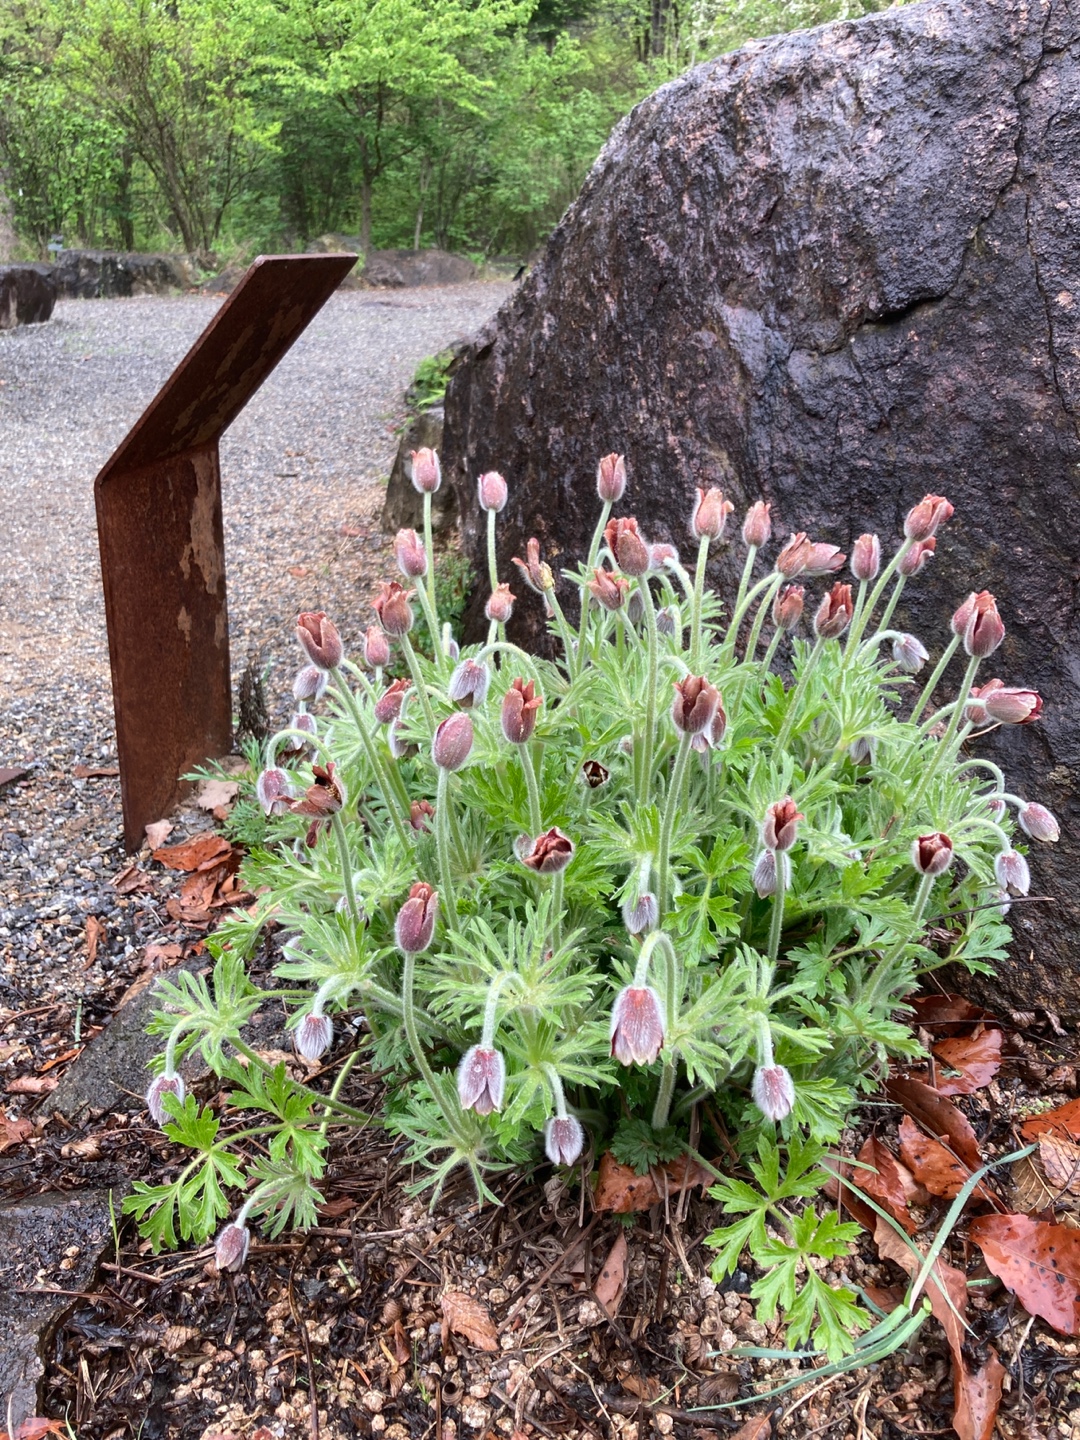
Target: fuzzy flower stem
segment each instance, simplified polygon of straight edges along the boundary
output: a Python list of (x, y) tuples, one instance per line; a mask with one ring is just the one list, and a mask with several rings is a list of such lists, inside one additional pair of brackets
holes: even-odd
[(774, 746), (774, 753), (781, 754), (785, 749), (789, 741), (806, 693), (810, 679), (822, 651), (824, 641), (819, 636), (810, 652), (794, 689), (790, 696), (783, 724)]
[(405, 952), (404, 959), (402, 985), (403, 1016), (406, 1033), (414, 1060), (433, 1097), (437, 1103), (451, 1133), (460, 1141), (461, 1133), (456, 1116), (444, 1102), (442, 1092), (422, 1046), (416, 1023), (414, 994), (416, 954)]
[[(740, 579), (732, 612), (732, 621), (728, 628), (721, 650), (721, 659), (725, 661), (730, 659), (734, 652), (737, 639), (737, 632), (743, 617), (743, 604), (749, 585), (753, 567), (759, 547), (751, 545), (748, 549), (746, 558)], [(737, 622), (735, 616), (739, 617)]]
[(912, 723), (917, 724), (924, 710), (931, 700), (932, 695), (948, 665), (960, 644), (961, 636), (954, 635), (946, 647), (926, 683), (912, 711), (910, 719)]
[(165, 1051), (164, 1074), (171, 1077), (177, 1075), (175, 1051), (180, 1037), (185, 1030), (191, 1028), (196, 1023), (188, 1018), (179, 1022), (169, 1033)]
[(521, 663), (529, 678), (533, 679), (539, 688), (541, 679), (536, 663), (536, 658), (512, 642), (501, 639), (494, 641), (490, 639), (474, 658), (477, 664), (485, 662), (489, 656), (497, 654), (513, 654)]
[(677, 1073), (677, 1057), (673, 1055), (664, 1064), (660, 1084), (655, 1102), (651, 1123), (654, 1130), (662, 1128), (667, 1124)]
[(669, 875), (670, 849), (675, 820), (681, 803), (691, 746), (691, 734), (684, 732), (680, 734), (679, 744), (661, 824), (657, 865), (659, 888), (659, 913), (662, 918), (666, 914), (673, 889)]
[(775, 593), (784, 582), (784, 577), (776, 572), (771, 572), (753, 586), (747, 593), (742, 602), (742, 614), (733, 614), (732, 627), (737, 633), (745, 614), (758, 596), (762, 596), (744, 652), (744, 663), (752, 663), (757, 647), (765, 618), (769, 612)]
[(896, 580), (893, 591), (878, 623), (878, 629), (884, 631), (889, 624), (904, 588), (907, 578), (904, 574), (898, 574)]
[(440, 766), (438, 774), (435, 825), (437, 854), (441, 891), (440, 900), (446, 915), (447, 929), (457, 930), (458, 918), (450, 862), (450, 818), (449, 771)]
[(575, 650), (570, 629), (560, 603), (553, 588), (544, 595), (551, 607), (556, 627), (564, 653), (566, 671), (571, 678), (575, 677), (578, 669), (581, 649)]
[[(361, 1058), (362, 1052), (358, 1049), (351, 1053), (343, 1063), (330, 1092), (329, 1099), (332, 1104), (325, 1107), (323, 1118), (320, 1125), (320, 1138), (325, 1138), (333, 1113), (331, 1105), (336, 1102), (349, 1075), (357, 1062)], [(237, 1223), (241, 1223), (238, 1216)]]
[(971, 827), (976, 827), (992, 831), (1001, 842), (1003, 849), (1012, 850), (1012, 841), (1002, 827), (995, 822), (986, 817), (968, 815), (961, 819), (953, 828), (953, 833), (955, 834)]
[(427, 689), (423, 681), (417, 656), (408, 634), (401, 635), (400, 640), (413, 683), (414, 688), (418, 694), (431, 737), (433, 737), (437, 726)]
[(854, 617), (848, 632), (847, 649), (849, 653), (854, 654), (860, 642), (865, 628), (872, 616), (888, 583), (896, 572), (901, 562), (910, 551), (914, 542), (905, 538), (899, 549), (883, 568), (861, 614)]
[[(339, 669), (331, 671), (336, 691), (344, 702), (356, 727), (383, 795), (384, 802), (404, 849), (409, 852), (412, 848), (404, 823), (403, 816), (409, 814), (409, 800), (402, 778), (393, 764), (387, 765), (379, 754), (354, 694)], [(396, 799), (396, 805), (391, 802), (391, 791)]]
[(952, 757), (953, 747), (980, 660), (979, 656), (972, 656), (969, 660), (957, 699), (950, 707), (952, 711), (944, 734), (939, 741), (933, 756), (924, 768), (913, 795), (907, 807), (907, 814), (915, 810), (943, 761)]
[(776, 867), (776, 887), (770, 929), (768, 956), (773, 966), (777, 963), (783, 927), (785, 896), (786, 891), (785, 880), (785, 867), (782, 857), (778, 856)]
[(913, 907), (910, 937), (901, 937), (878, 965), (878, 973), (883, 975), (887, 974), (892, 964), (903, 951), (906, 945), (917, 939), (923, 916), (933, 888), (936, 877), (931, 874), (925, 874), (921, 876)]
[(349, 846), (344, 824), (340, 812), (334, 812), (330, 818), (336, 841), (342, 873), (343, 886), (349, 913), (354, 923), (359, 924), (363, 917), (357, 901), (354, 889)]
[(509, 976), (505, 972), (496, 976), (488, 990), (483, 1018), (480, 1045), (482, 1049), (489, 1050), (493, 1048), (498, 1015), (498, 1001), (500, 992)]
[[(599, 519), (591, 540), (584, 573), (586, 578), (590, 577), (596, 564), (605, 528), (610, 517), (612, 501), (604, 501)], [(583, 582), (580, 592), (579, 653), (583, 655), (588, 628), (589, 604), (590, 595)]]
[(556, 1109), (556, 1118), (565, 1119), (568, 1114), (566, 1105), (565, 1094), (561, 1079), (554, 1065), (550, 1062), (542, 1062), (541, 1067), (550, 1086)]
[(533, 838), (539, 836), (543, 829), (540, 797), (533, 757), (533, 746), (528, 743), (519, 747), (520, 760), (528, 795), (531, 834)]
[(656, 621), (655, 605), (646, 576), (639, 582), (647, 625), (648, 647), (648, 672), (646, 706), (646, 722), (642, 761), (642, 770), (637, 799), (641, 805), (647, 804), (651, 787), (656, 725), (659, 642)]
[(998, 798), (1008, 798), (1003, 794), (1005, 783), (1003, 771), (996, 764), (984, 758), (967, 758), (964, 762), (964, 769), (984, 769), (991, 775), (997, 787)]
[(849, 657), (855, 654), (851, 641), (851, 631), (855, 624), (859, 622), (861, 627), (861, 618), (865, 607), (868, 584), (867, 580), (859, 580), (854, 605), (852, 619), (845, 642), (844, 664), (846, 668)]
[[(423, 495), (423, 515), (424, 545), (427, 562), (427, 573), (421, 585), (426, 587), (431, 613), (436, 614), (436, 601), (434, 581), (435, 571), (432, 526), (432, 493), (426, 490)], [(438, 645), (438, 629), (437, 624), (432, 629), (433, 644)]]
[(702, 616), (705, 580), (710, 542), (709, 536), (702, 536), (699, 542), (692, 603), (690, 656), (692, 669), (701, 670), (702, 622)]
[(904, 638), (904, 632), (888, 629), (878, 629), (861, 644), (858, 657), (868, 656), (886, 641)]
[(496, 553), (496, 511), (488, 508), (487, 515), (487, 554), (490, 586), (493, 593), (498, 589), (498, 573)]
[(677, 577), (683, 589), (685, 598), (689, 602), (692, 611), (694, 596), (694, 583), (684, 567), (674, 559), (668, 559), (665, 563), (665, 568)]
[(562, 937), (562, 920), (564, 909), (564, 873), (560, 871), (552, 876), (551, 895), (552, 939), (552, 946), (557, 949), (561, 945)]
[(437, 614), (434, 603), (424, 582), (420, 581), (417, 588), (417, 595), (432, 639), (433, 655), (433, 662), (437, 670), (445, 670), (449, 664), (449, 659), (440, 642), (440, 634)]
[(648, 983), (648, 971), (653, 951), (664, 937), (663, 931), (655, 930), (648, 934), (642, 944), (639, 953), (633, 980), (633, 988), (643, 989)]
[(316, 751), (325, 762), (334, 758), (328, 746), (320, 738), (290, 725), (275, 732), (266, 743), (265, 752), (267, 769), (276, 765), (275, 758), (277, 747), (282, 740), (296, 738)]
[(763, 679), (768, 676), (784, 631), (781, 627), (777, 627), (769, 642), (762, 664), (762, 675)]

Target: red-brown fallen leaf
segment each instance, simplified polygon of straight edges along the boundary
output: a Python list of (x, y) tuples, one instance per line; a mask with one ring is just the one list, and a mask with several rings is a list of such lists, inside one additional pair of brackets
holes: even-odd
[(1025, 1139), (1032, 1140), (1044, 1133), (1053, 1133), (1062, 1138), (1071, 1139), (1080, 1141), (1080, 1099), (1074, 1099), (1064, 1105), (1030, 1118), (1021, 1124), (1021, 1133)]
[(970, 1225), (969, 1235), (982, 1250), (987, 1266), (1018, 1298), (1029, 1313), (1037, 1316), (1063, 1334), (1080, 1335), (1080, 1231), (1017, 1214), (978, 1216)]
[(987, 1359), (978, 1370), (972, 1370), (962, 1358), (954, 1361), (954, 1396), (955, 1408), (953, 1426), (961, 1440), (991, 1440), (1000, 1403), (1006, 1370), (993, 1346), (987, 1346)]
[(892, 1312), (903, 1302), (906, 1292), (901, 1286), (878, 1286), (867, 1283), (863, 1285), (863, 1290), (869, 1300), (880, 1310), (887, 1314)]
[(153, 859), (169, 868), (185, 872), (198, 872), (220, 864), (232, 853), (233, 847), (225, 837), (212, 831), (203, 832), (175, 845), (157, 849), (152, 852)]
[(1080, 1144), (1067, 1139), (1060, 1138), (1052, 1132), (1045, 1132), (1039, 1136), (1039, 1159), (1048, 1184), (1063, 1193), (1080, 1194)]
[(224, 808), (227, 813), (240, 788), (239, 782), (223, 780), (219, 777), (213, 777), (203, 782), (198, 793), (196, 803), (199, 808), (212, 812)]
[(771, 1417), (769, 1412), (746, 1421), (734, 1435), (729, 1440), (767, 1440), (771, 1433)]
[(937, 1076), (935, 1087), (940, 1094), (948, 1096), (972, 1093), (988, 1084), (1001, 1066), (1002, 1033), (1000, 1029), (979, 1027), (972, 1035), (944, 1039), (933, 1046), (934, 1055), (949, 1068), (960, 1073), (950, 1077)]
[(127, 866), (114, 877), (111, 882), (119, 894), (124, 895), (152, 889), (150, 878), (137, 864), (133, 863)]
[(82, 1045), (70, 1048), (45, 1062), (40, 1068), (39, 1074), (43, 1074), (59, 1065), (77, 1057), (82, 1051)]
[(340, 1196), (319, 1204), (316, 1208), (320, 1217), (324, 1219), (340, 1218), (356, 1207), (358, 1202), (353, 1196)]
[[(901, 1159), (917, 1181), (933, 1195), (953, 1199), (970, 1177), (971, 1171), (938, 1141), (925, 1135), (907, 1115), (900, 1122), (899, 1131)], [(972, 1198), (992, 1202), (993, 1198), (981, 1183), (973, 1191)]]
[(32, 1122), (24, 1118), (9, 1120), (0, 1114), (0, 1153), (23, 1142), (34, 1134), (34, 1127)]
[(911, 1215), (908, 1207), (910, 1203), (925, 1203), (928, 1197), (925, 1190), (915, 1179), (906, 1164), (902, 1164), (878, 1138), (872, 1135), (863, 1145), (857, 1157), (861, 1165), (873, 1168), (855, 1168), (852, 1177), (853, 1183), (878, 1203), (912, 1235), (918, 1227), (918, 1223)]
[(177, 964), (182, 957), (183, 949), (182, 945), (176, 942), (155, 941), (147, 945), (144, 952), (142, 962), (143, 966), (156, 972), (171, 968)]
[(54, 1076), (34, 1076), (26, 1075), (14, 1079), (7, 1084), (6, 1089), (7, 1093), (36, 1095), (49, 1093), (56, 1088), (59, 1082)]
[(99, 917), (91, 915), (87, 917), (85, 929), (85, 937), (87, 953), (87, 958), (83, 969), (87, 969), (94, 964), (100, 942), (105, 938), (106, 932), (105, 925)]
[(715, 1177), (691, 1157), (683, 1156), (656, 1168), (644, 1175), (638, 1175), (631, 1167), (620, 1164), (609, 1151), (600, 1160), (594, 1203), (595, 1210), (623, 1214), (646, 1210), (663, 1199), (695, 1186), (708, 1186)]
[(448, 1290), (441, 1296), (441, 1305), (445, 1322), (451, 1331), (462, 1336), (478, 1349), (491, 1352), (498, 1350), (497, 1331), (487, 1306), (480, 1301), (462, 1291)]
[(305, 578), (311, 573), (310, 568), (302, 565), (288, 566), (288, 574), (294, 578)]
[(628, 1247), (625, 1232), (620, 1231), (603, 1265), (594, 1286), (595, 1297), (611, 1316), (617, 1314), (620, 1302), (625, 1289), (628, 1257)]
[[(38, 1440), (47, 1434), (67, 1435), (69, 1432), (64, 1422), (49, 1419), (45, 1417), (31, 1417), (22, 1421), (20, 1425), (16, 1428), (14, 1440)], [(9, 1440), (8, 1432), (0, 1432), (0, 1440)]]
[(973, 1023), (994, 1019), (990, 1012), (955, 994), (918, 996), (911, 1001), (918, 1025), (940, 1036), (966, 1034)]
[(916, 1079), (900, 1077), (888, 1080), (884, 1087), (889, 1098), (900, 1105), (933, 1136), (947, 1141), (949, 1148), (971, 1170), (979, 1169), (982, 1163), (976, 1138), (968, 1120), (956, 1106), (930, 1086)]
[(165, 841), (174, 828), (173, 822), (163, 819), (146, 825), (145, 832), (147, 842), (151, 850), (159, 849), (163, 846)]
[(73, 776), (78, 779), (101, 778), (114, 778), (120, 774), (118, 766), (91, 767), (84, 764), (76, 764), (73, 769)]

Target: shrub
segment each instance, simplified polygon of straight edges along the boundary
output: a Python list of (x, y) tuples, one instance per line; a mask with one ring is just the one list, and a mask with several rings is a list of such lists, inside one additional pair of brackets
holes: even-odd
[[(854, 1229), (813, 1208), (826, 1157), (860, 1095), (875, 1089), (893, 1058), (919, 1054), (903, 1005), (921, 977), (949, 960), (980, 970), (1005, 953), (1008, 900), (1029, 884), (1007, 807), (1031, 837), (1057, 838), (1050, 813), (1009, 794), (997, 766), (961, 752), (973, 726), (1034, 720), (1041, 704), (1034, 692), (974, 680), (1005, 634), (992, 595), (970, 594), (952, 617), (948, 641), (927, 679), (925, 646), (889, 625), (902, 589), (928, 562), (952, 506), (931, 495), (910, 510), (901, 544), (883, 565), (878, 537), (861, 535), (852, 549), (853, 584), (835, 578), (847, 558), (833, 545), (792, 535), (767, 569), (758, 560), (771, 538), (769, 506), (755, 503), (741, 527), (746, 564), (728, 616), (703, 584), (708, 550), (726, 539), (731, 504), (712, 489), (689, 508), (698, 555), (691, 574), (670, 546), (648, 544), (632, 518), (609, 518), (627, 483), (621, 457), (607, 456), (597, 471), (601, 513), (585, 565), (558, 582), (532, 539), (515, 569), (547, 608), (557, 661), (527, 653), (504, 637), (514, 597), (495, 571), (494, 529), (507, 489), (495, 474), (479, 480), (489, 528), (490, 629), (485, 645), (418, 655), (411, 641), (415, 602), (437, 636), (431, 550), (405, 531), (396, 546), (406, 583), (381, 586), (361, 665), (324, 614), (300, 615), (297, 632), (308, 662), (297, 679), (298, 716), (268, 742), (256, 789), (269, 829), (245, 862), (246, 887), (261, 894), (252, 914), (235, 914), (209, 942), (217, 960), (212, 986), (192, 975), (164, 983), (156, 1029), (170, 1038), (150, 1099), (168, 1134), (197, 1153), (174, 1185), (141, 1185), (128, 1203), (155, 1244), (209, 1235), (230, 1209), (226, 1189), (246, 1192), (238, 1217), (222, 1234), (221, 1264), (242, 1263), (249, 1216), (270, 1229), (312, 1224), (334, 1127), (370, 1122), (342, 1097), (356, 1055), (390, 1076), (384, 1125), (402, 1137), (433, 1199), (454, 1169), (467, 1166), (481, 1198), (496, 1199), (499, 1172), (538, 1161), (584, 1166), (605, 1146), (639, 1169), (686, 1152), (692, 1111), (735, 1138), (754, 1182), (727, 1175), (715, 1190), (729, 1221), (713, 1234), (717, 1277), (734, 1267), (745, 1244), (766, 1272), (754, 1289), (764, 1314), (783, 1308), (792, 1344), (812, 1334), (835, 1358), (865, 1320), (851, 1291), (826, 1285), (816, 1263), (843, 1254)], [(262, 1062), (243, 1040), (242, 1027), (267, 996), (248, 981), (243, 963), (271, 919), (284, 937), (276, 972), (297, 1050), (311, 1061), (332, 1054), (342, 1017), (362, 1010), (367, 1030), (325, 1094)], [(217, 1119), (182, 1089), (177, 1062), (195, 1047), (258, 1124), (219, 1140)], [(933, 699), (954, 657), (966, 662), (951, 699), (936, 709)], [(559, 597), (570, 589), (587, 601), (572, 627)], [(246, 1159), (245, 1135), (269, 1136), (265, 1155)], [(393, 646), (408, 677), (384, 683)], [(431, 492), (440, 476), (432, 456), (417, 472)], [(802, 581), (823, 580), (824, 596), (811, 603)]]

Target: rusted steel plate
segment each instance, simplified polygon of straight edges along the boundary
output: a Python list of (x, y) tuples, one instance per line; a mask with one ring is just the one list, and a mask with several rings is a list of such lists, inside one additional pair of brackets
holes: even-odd
[(184, 792), (178, 776), (206, 759), (228, 753), (231, 741), (231, 705), (223, 527), (218, 440), (356, 262), (354, 255), (264, 256), (257, 259), (95, 479), (95, 496), (110, 656), (126, 844), (130, 850), (140, 846), (146, 824), (168, 812)]

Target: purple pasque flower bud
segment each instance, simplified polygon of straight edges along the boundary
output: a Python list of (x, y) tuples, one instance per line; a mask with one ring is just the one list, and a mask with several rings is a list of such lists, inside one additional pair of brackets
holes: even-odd
[(164, 1095), (171, 1093), (176, 1095), (179, 1102), (183, 1105), (186, 1093), (185, 1083), (178, 1073), (165, 1071), (152, 1081), (145, 1096), (147, 1109), (151, 1117), (158, 1126), (162, 1125), (171, 1119), (163, 1106)]
[(515, 597), (511, 592), (508, 584), (501, 582), (491, 594), (485, 606), (485, 615), (488, 620), (504, 624), (509, 621), (513, 612)]
[(437, 452), (430, 448), (424, 447), (415, 451), (410, 451), (411, 469), (411, 477), (414, 488), (420, 493), (435, 493), (441, 486), (441, 468)]
[(380, 624), (387, 635), (397, 637), (405, 635), (413, 628), (414, 616), (409, 601), (416, 592), (412, 590), (407, 591), (396, 581), (382, 583), (372, 602)]
[(657, 611), (656, 618), (657, 633), (666, 637), (674, 637), (681, 628), (676, 610), (672, 607), (666, 606)]
[(968, 624), (974, 613), (976, 598), (976, 592), (971, 592), (954, 612), (950, 621), (950, 629), (955, 636), (962, 639)]
[(974, 595), (971, 612), (963, 633), (963, 646), (969, 657), (986, 658), (995, 651), (1004, 639), (1005, 629), (997, 609), (995, 598), (988, 590)]
[(594, 569), (592, 580), (587, 581), (587, 589), (604, 609), (613, 612), (620, 610), (625, 604), (630, 582), (624, 577), (601, 567)]
[(466, 763), (474, 745), (474, 732), (471, 718), (466, 711), (458, 711), (441, 722), (436, 729), (432, 743), (432, 757), (437, 767), (450, 771), (456, 771)]
[(998, 821), (1005, 813), (1007, 808), (1004, 799), (999, 796), (991, 796), (987, 801), (987, 809), (991, 818)]
[(692, 675), (673, 683), (674, 695), (671, 714), (673, 723), (679, 731), (693, 735), (706, 730), (712, 721), (720, 701), (720, 693), (705, 677)]
[(919, 575), (934, 556), (936, 548), (936, 537), (931, 537), (923, 541), (913, 544), (910, 549), (900, 560), (898, 564), (898, 572), (908, 578)]
[(552, 874), (562, 871), (569, 864), (574, 852), (574, 843), (555, 826), (534, 839), (526, 836), (521, 837), (516, 848), (519, 860), (527, 867), (537, 873)]
[(777, 852), (767, 848), (757, 856), (752, 873), (752, 883), (758, 896), (763, 899), (776, 894), (782, 880), (782, 887), (785, 891), (790, 888), (791, 874), (790, 859), (786, 852)]
[(1029, 837), (1042, 842), (1054, 843), (1059, 839), (1060, 829), (1057, 819), (1048, 809), (1035, 802), (1027, 802), (1019, 809), (1017, 817), (1020, 826)]
[(767, 849), (778, 851), (787, 851), (793, 846), (797, 837), (798, 823), (806, 817), (799, 812), (793, 798), (789, 796), (768, 806), (761, 830), (761, 841)]
[(340, 664), (343, 656), (343, 646), (337, 629), (324, 612), (302, 612), (297, 616), (296, 627), (297, 638), (312, 664), (324, 670), (332, 670)]
[(329, 682), (328, 672), (316, 665), (308, 665), (300, 670), (294, 679), (292, 690), (293, 698), (298, 702), (318, 701), (323, 697)]
[(727, 729), (727, 717), (722, 698), (718, 691), (716, 706), (711, 720), (706, 728), (692, 736), (691, 745), (694, 750), (702, 754), (711, 749), (720, 749)]
[(541, 561), (539, 540), (533, 536), (527, 541), (525, 562), (514, 556), (512, 562), (519, 568), (527, 585), (537, 593), (543, 594), (555, 588), (555, 581), (553, 573), (549, 565)]
[(389, 725), (400, 716), (406, 695), (411, 686), (411, 680), (399, 678), (393, 681), (376, 701), (374, 707), (375, 718), (380, 724)]
[(584, 1131), (579, 1121), (573, 1116), (566, 1115), (549, 1118), (546, 1123), (544, 1131), (546, 1156), (554, 1164), (573, 1165), (580, 1156), (584, 1147)]
[(398, 531), (394, 541), (394, 550), (396, 562), (401, 573), (408, 578), (426, 577), (428, 565), (425, 548), (415, 530), (402, 528)]
[(250, 1241), (250, 1233), (246, 1224), (230, 1223), (219, 1232), (215, 1244), (215, 1261), (218, 1271), (238, 1272), (245, 1263), (249, 1251)]
[(651, 571), (660, 572), (664, 571), (669, 561), (678, 564), (679, 556), (677, 549), (672, 545), (665, 542), (661, 542), (648, 545), (649, 567)]
[(814, 630), (820, 639), (837, 639), (847, 630), (853, 615), (853, 604), (851, 586), (837, 581), (822, 600), (814, 618)]
[(528, 742), (535, 730), (538, 709), (543, 703), (543, 698), (537, 695), (534, 680), (525, 681), (520, 677), (515, 679), (503, 699), (500, 718), (502, 731), (507, 741), (514, 744), (524, 744)]
[(1027, 895), (1030, 890), (1031, 880), (1029, 867), (1026, 858), (1014, 849), (1007, 849), (1002, 851), (995, 857), (994, 866), (995, 877), (1002, 890), (1014, 895)]
[(720, 539), (726, 526), (728, 516), (732, 513), (734, 506), (718, 487), (711, 487), (707, 490), (697, 487), (697, 503), (691, 515), (690, 528), (693, 537), (698, 540), (705, 538), (711, 542)]
[(804, 586), (789, 583), (779, 591), (773, 603), (772, 618), (775, 625), (780, 629), (790, 632), (797, 628), (804, 609)]
[(664, 1043), (664, 1028), (660, 1000), (656, 991), (650, 986), (639, 987), (627, 986), (619, 992), (613, 1006), (610, 1025), (611, 1054), (623, 1065), (650, 1064), (655, 1060)]
[(877, 745), (877, 736), (859, 736), (848, 747), (849, 755), (853, 763), (858, 764), (872, 763), (875, 757)]
[(760, 548), (767, 544), (771, 536), (771, 503), (758, 500), (749, 507), (742, 526), (742, 539), (748, 547)]
[(446, 657), (455, 662), (460, 658), (460, 647), (457, 641), (451, 635), (444, 635), (441, 648)]
[(429, 832), (431, 827), (430, 822), (435, 818), (435, 809), (427, 799), (413, 800), (410, 804), (409, 824), (413, 830), (419, 832)]
[(502, 1108), (505, 1088), (506, 1070), (504, 1058), (497, 1049), (473, 1045), (463, 1056), (457, 1072), (457, 1085), (460, 1104), (464, 1110), (472, 1109), (482, 1117)]
[(268, 767), (261, 772), (256, 783), (256, 796), (261, 807), (266, 815), (283, 813), (288, 810), (289, 804), (295, 796), (288, 773), (279, 767)]
[(648, 547), (638, 531), (637, 520), (633, 517), (610, 519), (604, 530), (604, 540), (622, 574), (633, 578), (645, 575), (651, 566)]
[(380, 626), (372, 625), (366, 629), (363, 651), (364, 660), (367, 665), (374, 669), (381, 669), (388, 665), (390, 658), (390, 645), (386, 634)]
[(927, 648), (915, 637), (907, 632), (892, 639), (892, 653), (894, 662), (901, 671), (908, 674), (919, 673), (929, 658)]
[(644, 616), (644, 602), (640, 587), (634, 589), (629, 596), (626, 609), (627, 616), (632, 625), (636, 626), (640, 624)]
[(397, 760), (416, 755), (418, 751), (418, 746), (406, 736), (403, 720), (398, 718), (390, 724), (387, 737), (388, 748), (392, 757)]
[(415, 882), (410, 890), (409, 896), (399, 909), (395, 922), (395, 941), (399, 949), (406, 954), (418, 954), (424, 951), (432, 941), (438, 906), (438, 894), (426, 882)]
[[(311, 754), (311, 745), (294, 735), (284, 739), (277, 748), (277, 759)], [(291, 730), (303, 732), (313, 737), (317, 735), (317, 724), (314, 716), (304, 710), (293, 714), (290, 719), (289, 726)]]
[(497, 471), (489, 471), (481, 475), (478, 480), (478, 495), (480, 507), (486, 511), (498, 513), (504, 509), (508, 500), (508, 487), (505, 478)]
[(302, 1020), (294, 1033), (294, 1043), (297, 1053), (305, 1059), (311, 1061), (317, 1061), (330, 1047), (333, 1036), (333, 1027), (330, 1018), (313, 1009)]
[(598, 496), (603, 502), (614, 504), (621, 500), (625, 491), (627, 480), (625, 461), (624, 456), (612, 453), (601, 458), (598, 464), (596, 482)]
[(1002, 724), (1019, 725), (1032, 723), (1041, 717), (1043, 701), (1037, 691), (1025, 688), (1000, 685), (987, 694), (984, 686), (983, 704), (990, 719)]
[(448, 688), (448, 693), (451, 700), (465, 708), (483, 705), (490, 683), (491, 673), (487, 665), (468, 657), (458, 665), (451, 676)]
[(622, 912), (625, 925), (630, 934), (637, 935), (656, 929), (659, 921), (659, 914), (657, 897), (648, 891), (638, 895), (636, 903), (631, 905), (629, 900), (623, 903)]
[(912, 863), (919, 873), (925, 875), (938, 876), (946, 872), (951, 866), (954, 856), (953, 846), (950, 838), (942, 832), (934, 832), (917, 837), (912, 844)]
[(854, 542), (851, 558), (851, 572), (859, 582), (868, 582), (876, 578), (880, 570), (881, 546), (879, 537), (875, 534), (863, 533)]
[(929, 494), (910, 509), (905, 519), (904, 532), (907, 539), (918, 543), (934, 536), (939, 526), (950, 518), (954, 512), (954, 508), (948, 500), (941, 496)]
[(795, 1089), (791, 1075), (785, 1067), (777, 1065), (759, 1066), (755, 1069), (752, 1084), (752, 1097), (756, 1106), (765, 1117), (775, 1123), (783, 1119), (792, 1112), (795, 1101)]

